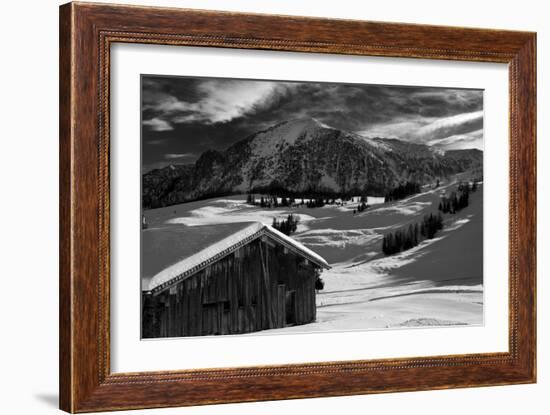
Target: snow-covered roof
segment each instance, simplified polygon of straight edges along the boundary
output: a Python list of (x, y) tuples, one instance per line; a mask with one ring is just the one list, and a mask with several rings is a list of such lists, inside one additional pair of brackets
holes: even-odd
[(300, 243), (270, 226), (265, 225), (259, 222), (243, 222), (237, 223), (196, 226), (191, 226), (171, 224), (145, 229), (142, 234), (142, 291), (159, 292), (175, 283), (187, 278), (216, 261), (232, 253), (239, 248), (260, 237), (265, 236), (283, 245), (289, 249), (303, 256), (317, 265), (324, 268), (330, 268), (327, 262), (320, 256)]

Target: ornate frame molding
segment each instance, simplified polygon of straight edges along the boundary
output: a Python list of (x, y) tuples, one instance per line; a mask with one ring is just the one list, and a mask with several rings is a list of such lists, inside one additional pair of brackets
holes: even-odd
[[(60, 407), (69, 412), (81, 412), (327, 396), (535, 382), (536, 376), (536, 319), (535, 315), (536, 227), (536, 37), (534, 33), (337, 20), (78, 3), (70, 3), (60, 8), (60, 385)], [(110, 373), (109, 301), (110, 288), (109, 103), (110, 46), (116, 42), (274, 50), (509, 63), (510, 85), (510, 235), (509, 352), (415, 358), (294, 364), (290, 365), (136, 373)]]

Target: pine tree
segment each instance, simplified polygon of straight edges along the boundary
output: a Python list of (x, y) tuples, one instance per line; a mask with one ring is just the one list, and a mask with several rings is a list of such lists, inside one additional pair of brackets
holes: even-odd
[(393, 234), (391, 233), (387, 235), (387, 242), (388, 254), (393, 254), (394, 252), (394, 241)]
[(145, 215), (142, 215), (142, 229), (147, 229), (148, 227), (148, 225)]
[(437, 217), (437, 230), (442, 230), (443, 228), (443, 218), (441, 214), (439, 213)]
[(274, 217), (272, 223), (273, 228), (274, 228), (287, 235), (289, 235), (296, 232), (299, 221), (299, 217), (289, 214), (286, 219), (278, 220)]
[(414, 241), (414, 229), (412, 224), (410, 224), (407, 231), (406, 245), (405, 249), (409, 249), (415, 246)]
[(315, 290), (319, 291), (324, 289), (324, 287), (325, 283), (324, 282), (320, 276), (320, 271), (316, 271), (315, 288)]

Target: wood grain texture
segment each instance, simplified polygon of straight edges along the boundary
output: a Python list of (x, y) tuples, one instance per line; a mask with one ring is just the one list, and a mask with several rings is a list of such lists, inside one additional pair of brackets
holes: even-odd
[[(534, 382), (536, 377), (536, 336), (535, 303), (536, 279), (536, 37), (534, 33), (417, 25), (230, 13), (79, 3), (70, 3), (60, 8), (60, 407), (67, 412), (82, 412), (328, 396)], [(116, 42), (141, 43), (291, 51), (509, 63), (510, 72), (510, 313), (509, 352), (420, 358), (314, 363), (276, 366), (120, 374), (110, 372), (109, 313), (109, 146), (109, 73), (110, 45)]]
[(71, 103), (73, 99), (71, 83), (72, 75), (71, 66), (72, 46), (72, 21), (69, 7), (60, 9), (59, 72), (60, 81), (59, 88), (60, 111), (59, 116), (60, 142), (59, 169), (60, 173), (59, 180), (60, 195), (59, 204), (59, 235), (60, 243), (59, 250), (60, 254), (59, 263), (60, 276), (59, 287), (59, 340), (60, 356), (59, 363), (60, 383), (60, 407), (71, 411), (73, 402), (72, 389), (73, 380), (72, 359), (72, 324), (71, 317), (72, 313), (71, 262), (72, 248), (70, 231), (71, 227), (71, 161), (72, 121), (73, 117)]
[(242, 242), (237, 255), (233, 253), (211, 262), (203, 268), (192, 272), (179, 281), (175, 280), (169, 281), (164, 288), (158, 286), (154, 291), (142, 294), (142, 338), (150, 338), (240, 334), (309, 323), (315, 321), (316, 312), (315, 295), (316, 272), (319, 268), (295, 251), (285, 251), (285, 247), (274, 238), (264, 242), (261, 231), (256, 238)]

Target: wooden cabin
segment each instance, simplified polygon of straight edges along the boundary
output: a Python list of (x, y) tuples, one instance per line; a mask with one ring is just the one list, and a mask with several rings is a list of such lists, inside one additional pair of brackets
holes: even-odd
[(169, 225), (142, 230), (142, 338), (236, 334), (310, 323), (316, 320), (315, 282), (322, 270), (330, 268), (324, 259), (300, 243), (271, 227), (255, 222), (197, 226)]

